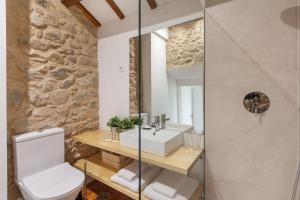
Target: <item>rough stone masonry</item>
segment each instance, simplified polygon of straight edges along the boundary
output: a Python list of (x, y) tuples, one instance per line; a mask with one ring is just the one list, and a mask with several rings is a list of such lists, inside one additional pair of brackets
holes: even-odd
[[(8, 65), (7, 70), (8, 84), (8, 145), (9, 199), (13, 200), (17, 199), (21, 196), (16, 185), (14, 184), (12, 136), (21, 133), (53, 127), (61, 127), (65, 129), (66, 137), (66, 142), (72, 135), (93, 129), (98, 129), (99, 117), (99, 110), (97, 48), (97, 38), (86, 29), (69, 11), (59, 0), (26, 0), (22, 1), (16, 0), (9, 0), (7, 3), (7, 20), (8, 28), (7, 32), (8, 42)], [(79, 150), (81, 156), (85, 156), (96, 151), (84, 146)], [(73, 158), (70, 153), (69, 145), (67, 143), (66, 148), (66, 160), (72, 162)]]

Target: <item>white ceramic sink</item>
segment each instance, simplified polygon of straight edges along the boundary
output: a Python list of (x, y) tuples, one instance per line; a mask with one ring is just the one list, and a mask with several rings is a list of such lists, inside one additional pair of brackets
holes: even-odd
[[(178, 125), (168, 124), (166, 129), (162, 129), (156, 132), (154, 128), (150, 130), (146, 130), (142, 129), (141, 138), (141, 151), (147, 152), (161, 156), (166, 156), (173, 151), (179, 147), (183, 144), (183, 133), (194, 127), (191, 126)], [(131, 148), (138, 149), (138, 129), (134, 129), (129, 131), (121, 133), (120, 136), (120, 144), (127, 147)]]

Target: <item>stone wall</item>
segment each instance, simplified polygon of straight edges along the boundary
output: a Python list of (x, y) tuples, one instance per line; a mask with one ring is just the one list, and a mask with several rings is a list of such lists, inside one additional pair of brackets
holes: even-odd
[(129, 87), (130, 94), (129, 92), (130, 108), (130, 114), (133, 114), (138, 113), (138, 98), (137, 87), (137, 83), (138, 63), (137, 65), (138, 59), (138, 52), (136, 47), (137, 45), (137, 38), (131, 38), (130, 41), (130, 61), (129, 78), (130, 76), (129, 83)]
[(201, 19), (196, 20), (177, 25), (169, 28), (169, 38), (167, 42), (167, 68), (174, 67), (178, 67), (182, 66), (199, 64), (204, 62), (204, 21), (205, 20)]
[[(13, 168), (12, 135), (53, 127), (61, 127), (65, 129), (66, 137), (66, 141), (69, 141), (70, 136), (76, 134), (92, 129), (98, 129), (99, 118), (98, 113), (98, 82), (97, 47), (97, 39), (61, 4), (59, 0), (52, 0), (42, 1), (44, 5), (39, 5), (37, 0), (11, 0), (7, 2), (7, 20), (8, 28), (7, 32), (8, 42), (8, 65), (7, 69), (8, 89), (8, 144), (9, 200), (14, 200), (21, 196), (14, 182)], [(96, 151), (94, 150), (84, 146), (79, 151), (83, 157)], [(70, 143), (66, 144), (66, 160), (70, 162), (74, 162), (74, 157), (69, 152)]]
[(7, 11), (7, 77), (7, 96), (8, 136), (8, 187), (8, 200), (16, 200), (20, 195), (18, 188), (14, 183), (13, 153), (12, 148), (12, 136), (15, 134), (27, 131), (27, 123), (26, 118), (28, 118), (29, 102), (27, 94), (28, 90), (28, 84), (27, 71), (29, 67), (29, 58), (28, 60), (30, 30), (29, 32), (29, 17), (23, 17), (25, 16), (29, 16), (29, 9), (28, 11), (29, 0), (20, 1), (18, 0), (10, 0), (6, 1)]
[(84, 25), (85, 28), (92, 34), (96, 37), (97, 37), (98, 29), (86, 16), (82, 14), (82, 11), (76, 6), (74, 5), (68, 8), (71, 13), (76, 19), (80, 21), (82, 25)]

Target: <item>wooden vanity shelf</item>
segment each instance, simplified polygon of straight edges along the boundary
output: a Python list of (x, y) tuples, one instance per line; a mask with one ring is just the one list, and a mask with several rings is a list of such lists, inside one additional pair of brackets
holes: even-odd
[[(142, 161), (148, 163), (179, 173), (186, 175), (188, 175), (189, 171), (195, 163), (200, 157), (204, 153), (204, 149), (199, 150), (195, 150), (192, 148), (187, 148), (182, 146), (177, 149), (166, 157), (163, 157), (149, 153), (145, 152), (141, 152)], [(104, 150), (112, 152), (138, 160), (138, 150), (122, 146), (118, 143), (112, 142), (106, 142), (105, 137), (108, 132), (101, 130), (99, 131), (89, 131), (85, 133), (74, 136), (73, 139), (79, 142), (93, 146), (98, 148)]]
[[(186, 175), (188, 175), (189, 171), (195, 163), (202, 155), (205, 151), (203, 149), (199, 150), (195, 150), (191, 148), (186, 148), (182, 146), (169, 155), (165, 157), (158, 156), (150, 153), (142, 152), (141, 156), (143, 162), (149, 163), (163, 168)], [(118, 184), (111, 181), (110, 177), (117, 173), (117, 170), (102, 163), (101, 158), (101, 154), (97, 154), (85, 159), (78, 160), (74, 165), (77, 168), (84, 171), (84, 166), (86, 161), (86, 167), (87, 175), (128, 196), (134, 199), (138, 199), (138, 194)], [(108, 132), (101, 130), (99, 131), (90, 131), (73, 137), (73, 139), (79, 142), (92, 146), (96, 147), (102, 150), (108, 151), (134, 159), (138, 160), (138, 150), (122, 146), (118, 143), (114, 142), (106, 142), (105, 137)], [(192, 200), (199, 200), (202, 192), (204, 191), (203, 186), (199, 186), (199, 187), (191, 199)], [(142, 196), (142, 200), (148, 200), (146, 197)]]
[[(77, 161), (74, 165), (77, 168), (83, 171), (84, 171), (84, 166), (86, 161), (86, 167), (87, 175), (112, 188), (126, 195), (135, 200), (139, 199), (138, 197), (138, 193), (133, 192), (126, 188), (120, 185), (115, 183), (110, 180), (110, 176), (111, 177), (118, 171), (106, 165), (101, 162), (101, 157), (100, 153), (90, 157), (86, 159), (82, 159)], [(201, 195), (201, 192), (203, 192), (203, 188), (204, 187), (200, 186), (198, 188), (191, 199), (192, 200), (199, 200)], [(146, 200), (148, 200), (143, 194), (141, 199)]]

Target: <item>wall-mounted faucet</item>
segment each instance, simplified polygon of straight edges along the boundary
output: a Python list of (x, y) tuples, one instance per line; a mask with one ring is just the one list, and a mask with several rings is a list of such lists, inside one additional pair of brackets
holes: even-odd
[(268, 96), (263, 93), (259, 92), (251, 92), (244, 97), (243, 102), (245, 109), (252, 113), (256, 114), (255, 115), (266, 112), (269, 109), (270, 105), (270, 100)]
[(160, 116), (155, 116), (154, 118), (154, 122), (150, 125), (153, 127), (155, 127), (155, 131), (159, 131), (160, 129)]
[(161, 116), (156, 116), (154, 117), (154, 121), (151, 125), (151, 126), (156, 128), (155, 129), (156, 132), (160, 130), (161, 129), (165, 129), (166, 127), (166, 121), (171, 120), (168, 118), (166, 118), (166, 114), (162, 114)]
[(162, 114), (161, 117), (161, 128), (164, 129), (166, 128), (166, 121), (171, 120), (168, 118), (166, 118), (166, 114)]

